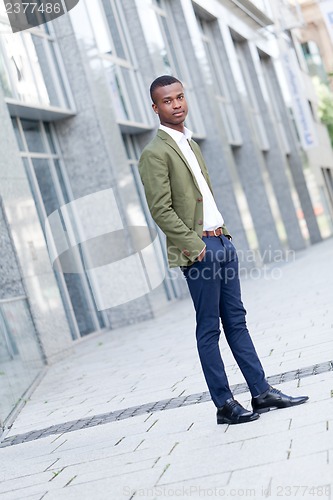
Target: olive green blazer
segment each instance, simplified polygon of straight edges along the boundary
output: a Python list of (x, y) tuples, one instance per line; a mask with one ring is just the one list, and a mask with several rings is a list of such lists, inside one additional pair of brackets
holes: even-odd
[[(169, 267), (187, 266), (192, 264), (205, 246), (202, 236), (203, 228), (203, 198), (196, 180), (189, 165), (175, 141), (165, 132), (159, 129), (156, 136), (143, 150), (139, 163), (139, 171), (144, 188), (147, 201), (152, 217), (161, 230), (165, 232)], [(191, 146), (197, 158), (203, 174), (213, 194), (213, 191), (207, 168), (199, 147), (195, 141), (191, 140)], [(223, 234), (229, 235), (227, 228), (223, 225)]]

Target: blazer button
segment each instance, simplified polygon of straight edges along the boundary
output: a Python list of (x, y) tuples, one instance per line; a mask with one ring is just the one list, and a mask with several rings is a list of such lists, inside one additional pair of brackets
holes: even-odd
[(199, 202), (202, 202), (203, 200), (203, 198), (197, 198), (198, 203)]
[(186, 256), (190, 256), (190, 251), (186, 249), (183, 249), (182, 251)]
[(199, 219), (198, 222), (199, 225), (202, 225), (203, 224), (203, 220), (201, 219)]

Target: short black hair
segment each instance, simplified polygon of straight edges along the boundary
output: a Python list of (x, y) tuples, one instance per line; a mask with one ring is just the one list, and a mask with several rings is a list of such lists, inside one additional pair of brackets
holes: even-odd
[(155, 102), (153, 97), (154, 93), (157, 88), (167, 86), (175, 83), (179, 83), (183, 85), (181, 81), (174, 77), (170, 75), (162, 75), (154, 80), (151, 85), (150, 88), (150, 95), (153, 102)]

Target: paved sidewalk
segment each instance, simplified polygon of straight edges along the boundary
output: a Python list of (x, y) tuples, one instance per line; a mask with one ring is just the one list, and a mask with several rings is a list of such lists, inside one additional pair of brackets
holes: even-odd
[[(296, 260), (268, 270), (256, 279), (242, 279), (243, 300), (248, 313), (248, 325), (267, 375), (273, 377), (278, 388), (295, 395), (308, 394), (311, 400), (303, 406), (263, 414), (256, 422), (234, 426), (216, 425), (214, 404), (209, 400), (196, 349), (194, 311), (190, 298), (173, 304), (169, 311), (157, 319), (101, 334), (76, 345), (74, 355), (52, 366), (0, 444), (0, 498), (6, 500), (26, 499), (37, 500), (91, 500), (185, 498), (311, 498), (333, 499), (333, 307), (333, 240), (331, 239), (296, 255)], [(234, 386), (239, 401), (249, 408), (250, 395), (222, 335), (221, 346), (230, 382)]]

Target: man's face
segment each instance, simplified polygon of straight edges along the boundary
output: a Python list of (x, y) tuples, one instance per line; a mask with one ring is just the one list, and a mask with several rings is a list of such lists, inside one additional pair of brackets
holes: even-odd
[(175, 83), (155, 89), (154, 94), (154, 104), (152, 105), (153, 109), (159, 116), (161, 124), (182, 132), (184, 126), (184, 122), (188, 112), (188, 108), (184, 93), (184, 88), (180, 83), (176, 82)]

